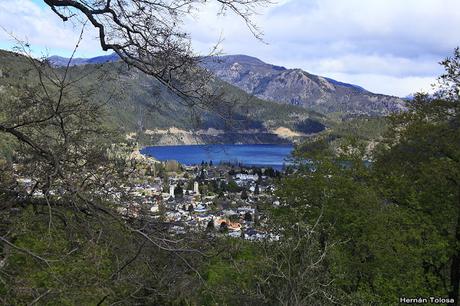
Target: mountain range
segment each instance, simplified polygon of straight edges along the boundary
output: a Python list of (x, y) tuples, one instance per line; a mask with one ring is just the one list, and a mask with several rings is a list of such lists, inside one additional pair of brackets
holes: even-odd
[[(211, 111), (205, 111), (191, 108), (154, 78), (128, 66), (124, 63), (113, 58), (99, 57), (99, 58), (74, 60), (68, 73), (69, 78), (77, 80), (81, 92), (93, 92), (93, 99), (101, 101), (107, 100), (106, 124), (119, 129), (124, 135), (145, 145), (158, 144), (236, 143), (287, 143), (310, 134), (320, 132), (328, 127), (330, 120), (321, 114), (298, 106), (277, 103), (257, 98), (230, 84), (216, 78), (211, 84), (217, 91), (225, 94), (225, 98), (233, 105), (225, 105), (226, 119)], [(38, 81), (38, 76), (31, 72), (29, 61), (20, 54), (0, 50), (0, 91), (9, 87), (31, 86)], [(67, 65), (66, 59), (53, 57), (47, 60), (54, 65), (50, 68), (58, 74), (63, 73), (62, 65)], [(102, 74), (104, 81), (99, 80)]]
[[(115, 62), (120, 60), (119, 56), (115, 53), (111, 53), (113, 54), (100, 56), (89, 58), (72, 58), (71, 63), (69, 63), (73, 66), (77, 65), (96, 64), (102, 64), (111, 62)], [(55, 55), (48, 57), (48, 61), (53, 65), (56, 67), (66, 66), (69, 62), (69, 58), (68, 58)]]
[[(361, 130), (365, 137), (375, 133), (375, 126), (380, 131), (380, 118), (394, 111), (404, 109), (404, 102), (400, 98), (374, 94), (358, 86), (310, 74), (299, 69), (290, 69), (265, 63), (255, 58), (243, 55), (200, 58), (202, 65), (217, 76), (210, 85), (231, 101), (235, 101), (229, 110), (229, 120), (224, 120), (212, 111), (196, 111), (184, 105), (183, 101), (155, 79), (135, 69), (130, 68), (113, 54), (92, 58), (78, 58), (71, 61), (69, 75), (77, 80), (82, 91), (93, 91), (97, 100), (106, 100), (108, 96), (106, 123), (118, 129), (127, 137), (145, 145), (162, 144), (235, 143), (283, 143), (301, 140), (312, 135), (325, 131), (330, 134), (335, 132), (339, 136), (352, 131), (354, 135)], [(16, 53), (0, 50), (0, 93), (9, 87), (32, 86), (39, 78), (31, 72), (29, 61), (21, 55)], [(68, 63), (68, 59), (52, 55), (48, 60), (54, 70), (59, 74)], [(101, 73), (106, 77), (104, 83), (99, 80)]]
[[(300, 69), (291, 69), (266, 63), (257, 58), (245, 55), (229, 55), (223, 56), (204, 57), (200, 58), (201, 65), (220, 79), (241, 89), (247, 93), (262, 99), (287, 104), (295, 105), (327, 114), (332, 113), (379, 116), (388, 114), (405, 109), (405, 101), (397, 97), (372, 93), (357, 85), (341, 82), (333, 79), (311, 74)], [(79, 65), (111, 62), (119, 60), (116, 54), (91, 58), (76, 58), (71, 61), (71, 65)], [(48, 59), (56, 67), (68, 64), (68, 59), (57, 56), (53, 56)]]
[(230, 55), (228, 56), (202, 58), (203, 66), (213, 72), (219, 78), (242, 89), (248, 93), (256, 96), (262, 99), (295, 105), (325, 113), (359, 114), (372, 115), (388, 115), (389, 113), (405, 109), (403, 100), (397, 97), (372, 93), (359, 86), (342, 82), (308, 73), (300, 69), (290, 69), (266, 63), (256, 58), (244, 55)]

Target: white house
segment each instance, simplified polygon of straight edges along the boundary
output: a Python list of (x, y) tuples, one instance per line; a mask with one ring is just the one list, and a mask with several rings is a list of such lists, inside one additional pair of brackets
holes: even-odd
[(257, 181), (259, 178), (258, 174), (247, 174), (239, 173), (235, 175), (235, 178), (239, 180), (246, 181)]
[(175, 197), (174, 192), (176, 185), (172, 184), (170, 186), (169, 196), (174, 198)]
[(199, 190), (199, 186), (198, 182), (195, 181), (194, 184), (193, 192), (198, 195), (200, 194)]

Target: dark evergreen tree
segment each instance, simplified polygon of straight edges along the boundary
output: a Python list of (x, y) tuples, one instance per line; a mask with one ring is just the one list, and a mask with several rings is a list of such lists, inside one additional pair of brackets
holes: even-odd
[(251, 213), (247, 212), (244, 214), (244, 220), (249, 222), (253, 221), (253, 219)]
[(241, 193), (241, 199), (243, 200), (247, 200), (248, 198), (248, 194), (246, 189), (243, 189)]

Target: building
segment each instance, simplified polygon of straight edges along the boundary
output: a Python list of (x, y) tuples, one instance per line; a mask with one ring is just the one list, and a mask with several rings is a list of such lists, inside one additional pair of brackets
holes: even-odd
[(257, 181), (259, 178), (260, 177), (256, 174), (247, 174), (239, 173), (234, 177), (238, 180), (245, 181)]
[(198, 182), (195, 181), (194, 183), (194, 187), (193, 192), (198, 195), (200, 194), (199, 190), (199, 186)]
[(176, 185), (172, 184), (170, 186), (169, 196), (174, 198), (175, 197), (174, 192)]

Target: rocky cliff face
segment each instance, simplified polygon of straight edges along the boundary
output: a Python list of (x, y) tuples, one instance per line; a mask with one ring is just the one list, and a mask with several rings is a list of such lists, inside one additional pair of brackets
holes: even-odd
[(248, 93), (263, 99), (270, 100), (280, 103), (296, 105), (326, 113), (339, 112), (351, 114), (384, 115), (405, 109), (404, 101), (400, 98), (372, 93), (358, 86), (344, 83), (323, 77), (310, 74), (300, 69), (290, 69), (265, 63), (258, 59), (243, 55), (235, 55), (219, 57), (208, 57), (202, 59), (202, 66), (211, 71), (219, 78), (242, 89)]
[[(311, 74), (300, 69), (289, 69), (279, 66), (268, 64), (256, 58), (244, 55), (232, 55), (219, 57), (207, 57), (201, 58), (203, 67), (211, 71), (219, 78), (245, 91), (262, 99), (287, 104), (296, 105), (323, 113), (363, 114), (365, 115), (380, 116), (405, 109), (404, 102), (401, 98), (372, 93), (358, 86)], [(71, 65), (97, 64), (116, 61), (120, 58), (115, 54), (86, 59), (82, 58), (76, 58), (71, 61)], [(67, 65), (68, 59), (57, 56), (53, 56), (48, 59), (55, 66)]]

